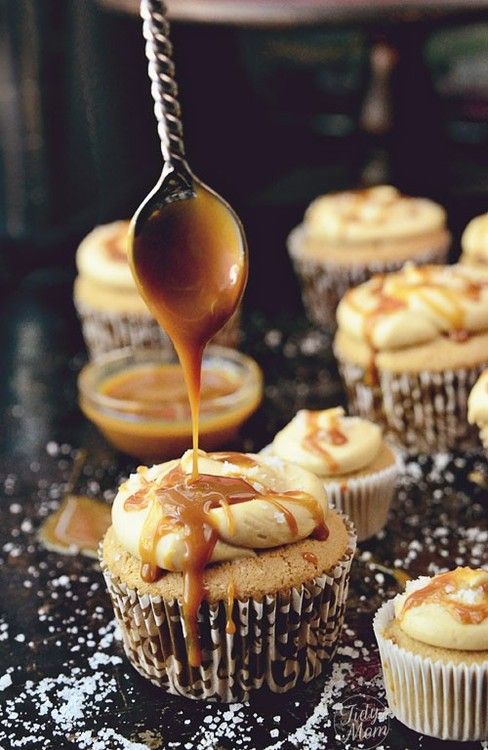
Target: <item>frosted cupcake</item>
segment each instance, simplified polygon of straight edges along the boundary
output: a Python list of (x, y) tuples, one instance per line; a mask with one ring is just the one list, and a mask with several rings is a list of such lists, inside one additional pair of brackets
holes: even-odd
[[(142, 348), (171, 349), (169, 338), (150, 314), (136, 287), (127, 259), (128, 221), (118, 221), (97, 227), (84, 238), (77, 251), (76, 258), (78, 273), (74, 287), (74, 302), (82, 327), (83, 334), (89, 354), (93, 358), (100, 354), (125, 347)], [(238, 311), (214, 338), (214, 343), (231, 346), (238, 344), (240, 315)]]
[(480, 437), (484, 446), (488, 451), (488, 370), (485, 370), (480, 376), (470, 393), (468, 401), (468, 419), (470, 423), (478, 426), (480, 433)]
[(371, 422), (361, 418), (345, 416), (342, 407), (319, 411), (300, 410), (290, 423), (276, 435), (271, 445), (264, 449), (263, 455), (274, 455), (314, 473), (323, 483), (329, 502), (338, 510), (346, 514), (354, 524), (359, 542), (375, 534), (385, 526), (398, 472), (395, 455), (382, 438), (381, 429)]
[(348, 289), (368, 279), (374, 274), (400, 269), (406, 261), (411, 260), (419, 264), (445, 262), (450, 244), (450, 235), (446, 228), (446, 216), (443, 207), (427, 199), (403, 196), (392, 186), (379, 186), (367, 189), (330, 194), (319, 197), (307, 209), (303, 223), (292, 231), (288, 239), (288, 249), (301, 284), (303, 303), (310, 320), (333, 331), (336, 327), (335, 312), (338, 302)]
[(418, 732), (445, 740), (464, 741), (485, 740), (488, 736), (488, 571), (457, 568), (456, 570), (429, 578), (423, 577), (407, 584), (406, 593), (383, 605), (374, 619), (374, 630), (379, 647), (388, 703), (396, 718)]
[(334, 343), (334, 350), (347, 391), (350, 411), (384, 425), (386, 435), (413, 452), (432, 451), (468, 447), (476, 444), (476, 436), (467, 419), (467, 403), (469, 392), (488, 362), (488, 274), (461, 265), (416, 267), (410, 264), (401, 271), (377, 277), (349, 291), (342, 300), (337, 311), (338, 329)]
[(199, 454), (199, 480), (191, 480), (192, 455), (189, 450), (181, 459), (139, 470), (120, 488), (113, 505), (112, 523), (101, 548), (102, 568), (122, 632), (126, 654), (135, 668), (144, 676), (171, 693), (208, 700), (241, 701), (263, 685), (280, 694), (319, 675), (335, 652), (343, 621), (350, 566), (356, 539), (350, 523), (328, 507), (322, 483), (312, 474), (278, 459), (235, 453)]
[(473, 266), (488, 267), (488, 212), (471, 220), (465, 229), (461, 239), (462, 254), (460, 261), (468, 265)]

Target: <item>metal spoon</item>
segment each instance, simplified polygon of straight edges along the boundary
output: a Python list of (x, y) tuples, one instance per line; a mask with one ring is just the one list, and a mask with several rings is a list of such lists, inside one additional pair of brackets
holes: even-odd
[[(229, 272), (229, 288), (226, 294), (216, 295), (211, 304), (212, 309), (211, 320), (207, 319), (203, 327), (210, 338), (233, 313), (240, 301), (247, 279), (247, 246), (242, 225), (234, 211), (223, 198), (199, 180), (192, 172), (185, 158), (181, 112), (177, 97), (177, 89), (168, 24), (164, 3), (159, 0), (141, 0), (140, 12), (143, 20), (143, 34), (146, 41), (146, 55), (153, 99), (164, 164), (161, 176), (156, 185), (136, 211), (131, 224), (132, 240), (129, 244), (129, 259), (133, 273), (142, 295), (155, 316), (167, 330), (178, 350), (179, 331), (171, 330), (171, 320), (161, 321), (161, 310), (156, 309), (143, 277), (138, 240), (150, 229), (149, 225), (158, 213), (157, 231), (164, 238), (166, 214), (169, 222), (174, 221), (175, 203), (184, 203), (191, 211), (197, 197), (205, 198), (205, 210), (217, 217), (224, 226), (224, 232), (236, 242), (236, 256), (240, 263), (229, 262), (229, 268), (224, 270)], [(181, 259), (171, 256), (162, 242), (160, 274), (170, 275), (179, 271), (170, 264), (177, 265)], [(222, 240), (216, 225), (214, 241), (217, 247), (206, 247), (205, 251), (209, 259), (213, 251), (218, 256)], [(193, 266), (193, 295), (198, 286), (198, 269)], [(181, 297), (185, 290), (177, 289)]]

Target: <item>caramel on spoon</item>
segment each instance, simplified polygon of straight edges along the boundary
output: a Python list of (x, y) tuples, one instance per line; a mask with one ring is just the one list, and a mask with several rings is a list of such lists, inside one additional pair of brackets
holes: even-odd
[(151, 312), (172, 340), (181, 363), (188, 391), (192, 415), (193, 451), (193, 479), (198, 478), (198, 424), (202, 355), (206, 344), (231, 316), (240, 302), (247, 280), (248, 266), (246, 240), (240, 221), (229, 205), (216, 193), (197, 179), (190, 170), (185, 158), (181, 121), (169, 39), (169, 25), (165, 17), (165, 8), (161, 0), (141, 0), (141, 12), (151, 86), (164, 164), (159, 181), (137, 210), (131, 222), (129, 249), (129, 262), (139, 290)]

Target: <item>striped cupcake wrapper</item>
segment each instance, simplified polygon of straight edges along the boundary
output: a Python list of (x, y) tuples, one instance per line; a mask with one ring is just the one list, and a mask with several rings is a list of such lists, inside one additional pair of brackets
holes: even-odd
[(202, 602), (198, 614), (198, 625), (202, 655), (201, 667), (191, 667), (188, 662), (186, 630), (181, 605), (177, 600), (166, 601), (159, 596), (141, 594), (113, 575), (100, 554), (101, 567), (122, 633), (125, 652), (135, 669), (154, 684), (173, 694), (195, 699), (223, 702), (240, 702), (248, 699), (253, 691), (265, 686), (274, 693), (285, 693), (301, 683), (306, 683), (318, 676), (335, 654), (343, 624), (351, 564), (356, 545), (356, 536), (352, 524), (344, 517), (349, 537), (347, 551), (332, 569), (297, 588), (286, 589), (260, 599), (234, 600), (232, 618), (237, 630), (233, 635), (226, 632), (227, 619), (226, 602)]

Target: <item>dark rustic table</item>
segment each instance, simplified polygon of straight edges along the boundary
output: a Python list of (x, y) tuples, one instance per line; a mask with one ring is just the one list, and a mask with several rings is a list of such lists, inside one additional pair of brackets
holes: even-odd
[[(435, 741), (414, 733), (390, 717), (369, 722), (377, 734), (363, 742), (349, 734), (351, 727), (340, 723), (341, 707), (351, 701), (358, 707), (373, 699), (384, 706), (384, 690), (371, 625), (373, 614), (383, 600), (397, 592), (395, 581), (371, 565), (372, 558), (415, 575), (459, 564), (488, 564), (487, 494), (481, 476), (488, 468), (481, 453), (465, 456), (420, 457), (407, 462), (386, 531), (360, 547), (353, 568), (347, 621), (337, 658), (320, 680), (283, 697), (260, 693), (249, 705), (214, 706), (165, 695), (141, 678), (126, 661), (96, 561), (46, 552), (36, 541), (36, 531), (46, 515), (59, 506), (76, 453), (82, 446), (90, 452), (77, 490), (111, 501), (117, 482), (135, 466), (129, 458), (114, 454), (79, 413), (76, 400), (76, 376), (85, 358), (72, 305), (68, 273), (38, 273), (1, 296), (0, 350), (3, 357), (1, 392), (2, 424), (0, 439), (0, 748), (123, 750), (157, 749), (194, 750), (308, 749), (372, 747), (373, 742), (386, 749), (454, 748), (460, 745)], [(261, 409), (245, 428), (239, 448), (260, 449), (300, 406), (319, 407), (338, 403), (342, 397), (327, 337), (298, 320), (267, 321), (255, 314), (249, 316), (244, 347), (261, 363), (266, 375), (266, 397)]]

